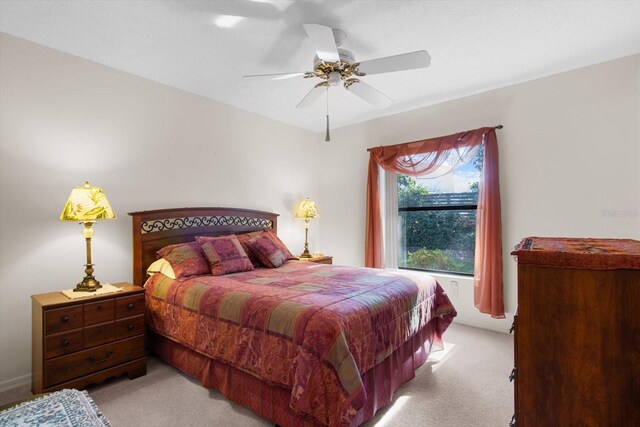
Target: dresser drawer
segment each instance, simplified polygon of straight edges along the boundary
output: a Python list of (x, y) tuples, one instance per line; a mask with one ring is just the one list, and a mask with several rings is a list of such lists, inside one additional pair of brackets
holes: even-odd
[(138, 336), (132, 338), (104, 345), (87, 350), (80, 351), (72, 354), (51, 359), (45, 362), (45, 375), (44, 382), (45, 388), (104, 369), (144, 356), (144, 336)]
[(116, 301), (116, 316), (118, 319), (132, 316), (142, 314), (144, 311), (144, 294), (127, 297), (117, 298)]
[(115, 299), (111, 299), (90, 303), (84, 304), (84, 325), (91, 325), (111, 321), (115, 319)]
[(144, 331), (144, 315), (139, 315), (130, 318), (122, 319), (116, 321), (116, 339), (120, 339), (128, 337), (142, 334)]
[(68, 331), (53, 335), (50, 335), (45, 338), (45, 358), (49, 359), (50, 358), (74, 352), (83, 349), (83, 329), (75, 329), (77, 330)]
[(84, 347), (89, 348), (94, 347), (98, 345), (105, 344), (114, 341), (116, 333), (115, 328), (115, 322), (111, 322), (103, 323), (95, 325), (85, 327), (84, 332)]
[(83, 309), (82, 305), (76, 305), (57, 309), (47, 310), (44, 314), (45, 335), (47, 335), (55, 333), (80, 328), (83, 324)]

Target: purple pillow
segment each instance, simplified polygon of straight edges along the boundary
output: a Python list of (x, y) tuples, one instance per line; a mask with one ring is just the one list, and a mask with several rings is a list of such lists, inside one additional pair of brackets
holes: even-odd
[[(250, 250), (246, 244), (246, 240), (252, 239), (260, 235), (263, 231), (262, 230), (253, 232), (240, 234), (235, 235), (238, 239), (243, 249), (249, 258), (252, 263), (253, 267), (260, 267), (260, 262)], [(219, 237), (207, 236), (196, 236), (195, 239), (196, 242), (201, 245)]]
[(237, 234), (238, 239), (243, 248), (247, 254), (252, 263), (254, 267), (258, 267), (262, 265), (261, 264), (258, 258), (251, 251), (247, 244), (248, 241), (255, 238), (260, 236), (264, 232), (260, 231), (256, 231), (254, 232), (245, 233), (241, 234)]
[(264, 230), (262, 235), (265, 235), (271, 239), (277, 245), (278, 245), (285, 255), (287, 260), (292, 259), (296, 259), (298, 258), (291, 254), (291, 253), (283, 242), (278, 238), (276, 234), (269, 230)]
[(238, 239), (235, 235), (207, 239), (201, 247), (204, 254), (210, 267), (211, 274), (215, 276), (238, 272), (249, 271), (254, 269), (252, 264), (242, 247)]
[(247, 245), (255, 256), (259, 259), (262, 265), (269, 268), (276, 268), (282, 265), (286, 260), (291, 259), (291, 255), (287, 248), (278, 240), (276, 241), (265, 233), (254, 239), (247, 241)]
[(166, 246), (156, 252), (157, 258), (164, 258), (171, 266), (174, 272), (176, 279), (197, 275), (209, 274), (210, 270), (206, 260), (199, 245), (193, 241), (189, 243), (175, 244)]

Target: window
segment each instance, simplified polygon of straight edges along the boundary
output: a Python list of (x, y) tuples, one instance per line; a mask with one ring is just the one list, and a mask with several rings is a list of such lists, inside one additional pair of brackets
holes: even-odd
[(398, 267), (403, 268), (470, 275), (474, 274), (474, 265), (476, 216), (479, 184), (481, 176), (483, 150), (481, 145), (472, 161), (461, 164), (450, 173), (436, 178), (413, 177), (397, 174)]

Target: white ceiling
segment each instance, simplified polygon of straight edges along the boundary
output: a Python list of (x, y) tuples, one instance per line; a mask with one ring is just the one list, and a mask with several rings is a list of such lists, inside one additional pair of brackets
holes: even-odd
[[(242, 80), (241, 75), (292, 72), (311, 70), (314, 51), (301, 24), (317, 23), (341, 29), (348, 35), (342, 47), (351, 50), (359, 61), (424, 49), (432, 56), (431, 66), (426, 69), (367, 76), (362, 80), (395, 100), (389, 108), (378, 110), (338, 86), (330, 89), (329, 100), (332, 127), (338, 127), (424, 106), (640, 52), (640, 1), (319, 1), (236, 0), (232, 1), (128, 0), (81, 0), (31, 1), (0, 0), (0, 31), (228, 104), (310, 130), (322, 131), (325, 124), (326, 98), (307, 109), (295, 109), (296, 105), (313, 86), (313, 80), (303, 78), (261, 82)], [(243, 17), (230, 28), (220, 28), (215, 22), (222, 15)]]

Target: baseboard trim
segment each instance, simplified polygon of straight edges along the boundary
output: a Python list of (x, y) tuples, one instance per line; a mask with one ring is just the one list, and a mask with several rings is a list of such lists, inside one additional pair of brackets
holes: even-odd
[(454, 323), (465, 325), (507, 334), (509, 333), (509, 329), (512, 323), (511, 317), (507, 314), (506, 319), (494, 319), (489, 317), (485, 320), (475, 319), (471, 319), (458, 316), (454, 319)]
[(0, 382), (0, 393), (11, 390), (28, 385), (30, 385), (31, 381), (31, 374), (27, 374), (22, 376), (7, 380)]

